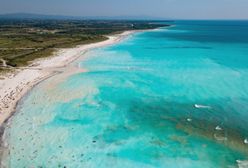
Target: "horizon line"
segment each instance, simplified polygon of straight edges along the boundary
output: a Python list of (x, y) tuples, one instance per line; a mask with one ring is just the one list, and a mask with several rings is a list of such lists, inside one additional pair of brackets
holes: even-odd
[[(230, 19), (226, 18), (183, 18), (167, 18), (155, 16), (143, 15), (118, 15), (108, 16), (104, 15), (100, 16), (96, 15), (88, 15), (84, 16), (80, 15), (73, 15), (53, 14), (47, 14), (37, 13), (19, 12), (12, 12), (8, 13), (0, 13), (0, 19), (5, 19), (2, 17), (6, 16), (5, 20), (6, 19), (8, 15), (15, 15), (19, 14), (26, 15), (30, 15), (30, 16), (34, 15), (42, 17), (60, 17), (62, 18), (59, 20), (63, 20), (62, 17), (69, 17), (64, 20), (73, 20), (72, 18), (74, 18), (76, 20), (90, 20), (91, 17), (93, 21), (94, 20), (148, 20), (167, 21), (248, 21), (248, 18), (234, 18)], [(45, 20), (45, 18), (40, 18), (40, 20)], [(130, 17), (131, 18), (130, 19), (124, 18), (126, 17)], [(20, 19), (17, 15), (16, 18), (16, 19)], [(33, 19), (31, 18), (22, 18), (25, 19)], [(118, 18), (119, 16), (119, 19), (115, 19), (113, 18)], [(57, 19), (53, 19), (51, 18), (51, 20), (55, 20)], [(37, 18), (32, 18), (35, 19), (39, 19)], [(71, 16), (71, 19), (68, 18), (70, 18)], [(122, 19), (120, 18), (123, 17)], [(133, 19), (131, 19), (132, 18), (133, 16)]]

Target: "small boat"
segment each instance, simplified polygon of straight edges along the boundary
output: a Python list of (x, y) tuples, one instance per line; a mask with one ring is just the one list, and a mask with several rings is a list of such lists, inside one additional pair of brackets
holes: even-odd
[(248, 138), (244, 139), (244, 143), (247, 144), (248, 144), (248, 139), (246, 139)]
[(215, 130), (222, 131), (220, 130), (224, 130), (219, 126), (216, 126)]
[(199, 108), (212, 109), (210, 108), (212, 107), (203, 105), (195, 104), (194, 106), (195, 108)]
[(190, 122), (193, 120), (191, 118), (187, 118), (187, 121)]

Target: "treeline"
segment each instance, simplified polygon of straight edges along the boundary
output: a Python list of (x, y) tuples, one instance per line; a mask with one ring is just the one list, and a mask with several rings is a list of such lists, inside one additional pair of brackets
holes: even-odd
[[(23, 66), (27, 65), (29, 62), (37, 58), (46, 57), (51, 55), (55, 48), (71, 47), (76, 45), (90, 43), (104, 40), (106, 39), (105, 35), (120, 32), (127, 30), (131, 30), (152, 29), (169, 25), (160, 23), (162, 22), (150, 21), (136, 21), (90, 20), (28, 20), (0, 20), (0, 70), (10, 69), (14, 67)], [(7, 66), (3, 66), (2, 61), (6, 62)]]

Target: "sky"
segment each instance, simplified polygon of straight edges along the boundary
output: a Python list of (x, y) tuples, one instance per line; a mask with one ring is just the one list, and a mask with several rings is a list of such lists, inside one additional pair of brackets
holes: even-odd
[(167, 19), (248, 19), (248, 0), (0, 0), (0, 14), (11, 13), (33, 13), (42, 14), (57, 15), (80, 16), (146, 16), (157, 17)]

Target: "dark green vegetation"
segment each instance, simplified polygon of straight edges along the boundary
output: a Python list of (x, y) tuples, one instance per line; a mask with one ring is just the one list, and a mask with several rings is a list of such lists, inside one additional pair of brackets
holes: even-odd
[(118, 33), (127, 30), (131, 30), (150, 29), (157, 28), (163, 26), (167, 26), (157, 22), (147, 21), (106, 21), (94, 20), (90, 21), (82, 20), (0, 20), (0, 71), (1, 71), (15, 67), (25, 66), (31, 61), (37, 58), (46, 57), (51, 55), (56, 48), (60, 48), (71, 47), (76, 45), (102, 41), (108, 39), (104, 36), (114, 33)]

